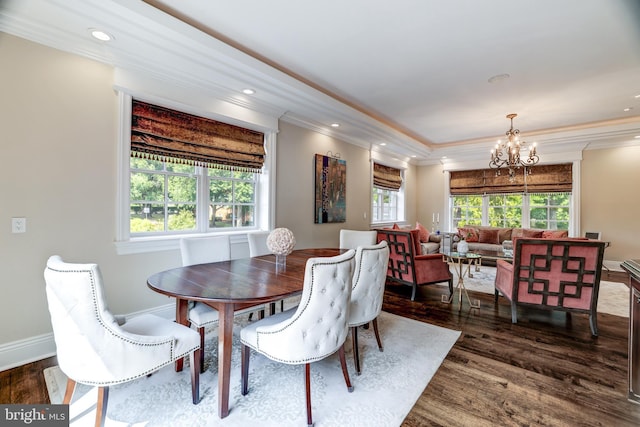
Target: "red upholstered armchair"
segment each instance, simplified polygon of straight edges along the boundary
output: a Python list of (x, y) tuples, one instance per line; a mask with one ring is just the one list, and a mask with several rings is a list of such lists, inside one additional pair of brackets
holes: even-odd
[(597, 336), (597, 319), (596, 312), (605, 243), (600, 241), (577, 239), (532, 239), (520, 238), (515, 241), (513, 264), (498, 259), (495, 284), (495, 300), (501, 294), (511, 302), (512, 323), (517, 323), (517, 305), (524, 305), (551, 310), (559, 310), (569, 312), (580, 312), (588, 314), (592, 335)]
[(377, 242), (387, 240), (390, 252), (387, 273), (387, 280), (407, 285), (412, 287), (411, 301), (415, 300), (417, 286), (444, 282), (448, 282), (449, 292), (453, 294), (453, 283), (452, 276), (442, 254), (436, 254), (420, 255), (420, 244), (417, 230), (377, 230)]

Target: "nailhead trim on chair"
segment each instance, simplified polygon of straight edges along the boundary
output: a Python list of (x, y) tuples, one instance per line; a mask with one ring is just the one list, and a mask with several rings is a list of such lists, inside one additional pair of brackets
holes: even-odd
[[(259, 348), (260, 334), (257, 333), (257, 348), (255, 348), (247, 344), (244, 344), (266, 355), (273, 360), (287, 364), (297, 364), (308, 363), (325, 358), (339, 350), (339, 349), (323, 355), (312, 358), (308, 358), (297, 360), (284, 360), (270, 355), (258, 349)], [(352, 257), (338, 262), (323, 262), (317, 263), (312, 266), (312, 272), (310, 284), (310, 290), (309, 295), (313, 294), (315, 276), (313, 272), (317, 266), (324, 265), (334, 265), (341, 264), (345, 262), (351, 262), (355, 256), (355, 252)], [(308, 308), (309, 298), (304, 303), (302, 310), (299, 310), (298, 315), (295, 319), (290, 319), (291, 321), (288, 325), (277, 331), (260, 333), (266, 335), (270, 334), (277, 333), (288, 328), (290, 324), (300, 317)], [(345, 312), (343, 311), (340, 316), (345, 316)], [(335, 271), (334, 273), (334, 279), (335, 277)]]
[(178, 356), (174, 355), (175, 347), (175, 340), (173, 337), (167, 341), (155, 343), (144, 343), (124, 338), (112, 330), (103, 320), (99, 314), (100, 312), (96, 295), (95, 277), (93, 270), (58, 270), (47, 266), (47, 269), (53, 271), (60, 273), (85, 273), (89, 275), (91, 286), (91, 291), (94, 308), (94, 312), (98, 321), (109, 334), (122, 341), (146, 347), (153, 347), (166, 345), (168, 343), (170, 344), (172, 359), (165, 363), (160, 364), (143, 372), (138, 375), (125, 378), (115, 381), (90, 381), (74, 378), (76, 382), (89, 385), (104, 386), (114, 385), (127, 382), (139, 378), (146, 376), (174, 362), (179, 359), (189, 355), (199, 347), (196, 347)]

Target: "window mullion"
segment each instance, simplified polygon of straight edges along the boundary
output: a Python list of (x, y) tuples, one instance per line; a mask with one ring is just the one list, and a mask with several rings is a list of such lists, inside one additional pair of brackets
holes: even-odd
[(197, 224), (197, 230), (200, 232), (207, 232), (209, 228), (208, 219), (208, 213), (210, 201), (209, 198), (209, 189), (210, 185), (207, 168), (201, 167), (196, 167), (196, 183), (197, 187), (196, 192), (197, 193), (196, 200)]

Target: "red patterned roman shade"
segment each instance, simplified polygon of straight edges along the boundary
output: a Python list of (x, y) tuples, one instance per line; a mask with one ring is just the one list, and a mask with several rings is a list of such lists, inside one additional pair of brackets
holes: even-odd
[(132, 107), (131, 140), (131, 156), (136, 157), (148, 158), (176, 163), (185, 163), (208, 167), (260, 172), (264, 163), (264, 134), (259, 132), (150, 104), (137, 100), (133, 100)]

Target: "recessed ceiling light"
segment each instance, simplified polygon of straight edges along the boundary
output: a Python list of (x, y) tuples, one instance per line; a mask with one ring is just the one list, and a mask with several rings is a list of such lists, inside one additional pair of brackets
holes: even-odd
[(88, 32), (92, 35), (91, 36), (98, 40), (106, 42), (106, 41), (110, 41), (114, 39), (114, 37), (105, 31), (92, 28), (90, 28)]
[(340, 124), (338, 123), (332, 123), (331, 126), (332, 127), (336, 128), (340, 126)]
[(386, 146), (387, 144), (383, 142), (384, 143), (380, 143), (381, 146)]
[(242, 90), (243, 93), (248, 95), (252, 95), (256, 93), (256, 91), (252, 89), (248, 88), (246, 88)]
[(638, 94), (634, 96), (636, 97), (634, 98), (639, 99), (640, 98), (640, 94)]
[(491, 77), (488, 79), (488, 83), (496, 83), (510, 78), (510, 75), (506, 73), (502, 73), (504, 74), (499, 74)]
[(623, 111), (625, 112), (628, 112), (634, 108), (632, 107), (627, 107), (626, 109), (625, 107)]
[(633, 138), (637, 139), (640, 139), (640, 135), (637, 135)]
[(417, 157), (417, 155), (413, 155), (410, 157), (415, 158)]

